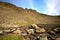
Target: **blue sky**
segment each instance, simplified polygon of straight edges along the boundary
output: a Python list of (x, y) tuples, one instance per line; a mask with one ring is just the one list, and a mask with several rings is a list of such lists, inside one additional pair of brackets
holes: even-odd
[(0, 0), (0, 1), (7, 2), (11, 3), (19, 7), (28, 8), (34, 9), (38, 11), (39, 12), (49, 15), (60, 15), (60, 0)]

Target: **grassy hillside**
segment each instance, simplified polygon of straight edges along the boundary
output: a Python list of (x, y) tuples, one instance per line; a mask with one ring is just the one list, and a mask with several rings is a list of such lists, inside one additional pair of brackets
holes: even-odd
[(10, 27), (16, 25), (21, 26), (19, 25), (23, 25), (36, 24), (60, 24), (60, 16), (53, 16), (45, 15), (41, 13), (36, 12), (36, 10), (28, 9), (26, 8), (24, 9), (20, 7), (16, 7), (15, 5), (9, 3), (3, 2), (5, 3), (1, 2), (0, 3), (0, 26), (6, 27), (4, 26), (6, 26)]

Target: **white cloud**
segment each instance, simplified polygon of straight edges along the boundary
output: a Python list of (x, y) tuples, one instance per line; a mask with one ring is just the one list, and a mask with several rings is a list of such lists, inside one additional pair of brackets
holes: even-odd
[[(59, 0), (47, 0), (45, 1), (46, 2), (47, 8), (46, 8), (46, 12), (48, 15), (59, 15), (59, 12), (58, 11), (60, 10), (59, 8), (60, 8), (60, 7), (58, 7), (59, 6), (58, 4), (59, 4), (60, 1)], [(58, 5), (58, 6), (57, 5)], [(59, 9), (59, 10), (58, 9)]]

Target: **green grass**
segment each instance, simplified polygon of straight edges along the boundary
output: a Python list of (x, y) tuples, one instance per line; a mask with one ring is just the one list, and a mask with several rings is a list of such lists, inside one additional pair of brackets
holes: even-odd
[(0, 40), (22, 40), (24, 39), (20, 36), (15, 34), (10, 34), (8, 35), (0, 36)]

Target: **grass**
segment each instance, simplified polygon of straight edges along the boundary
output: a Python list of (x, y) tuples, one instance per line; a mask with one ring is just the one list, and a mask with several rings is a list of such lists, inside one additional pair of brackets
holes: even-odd
[(0, 36), (0, 40), (23, 40), (22, 36), (21, 36), (14, 34), (7, 34), (9, 35)]

